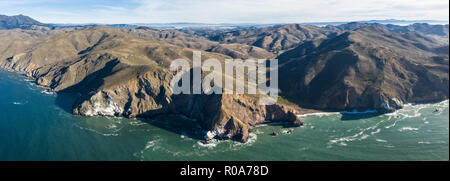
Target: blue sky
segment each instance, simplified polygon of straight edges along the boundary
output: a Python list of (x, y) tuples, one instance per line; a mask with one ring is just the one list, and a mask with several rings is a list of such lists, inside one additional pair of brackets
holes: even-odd
[(158, 23), (181, 22), (224, 23), (288, 23), (311, 22), (347, 21), (382, 19), (427, 20), (441, 20), (448, 21), (449, 11), (449, 0), (313, 0), (193, 0), (86, 0), (0, 0), (0, 14), (13, 15), (22, 14), (30, 16), (44, 23)]

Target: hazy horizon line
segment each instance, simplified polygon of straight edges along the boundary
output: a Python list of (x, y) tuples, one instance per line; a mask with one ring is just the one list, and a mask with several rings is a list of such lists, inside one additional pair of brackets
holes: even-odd
[(229, 22), (213, 23), (207, 22), (185, 21), (161, 22), (144, 22), (122, 23), (105, 23), (95, 22), (77, 23), (63, 22), (65, 23), (51, 22), (45, 22), (41, 21), (34, 17), (23, 14), (16, 14), (12, 15), (4, 14), (0, 14), (0, 15), (11, 16), (26, 16), (38, 21), (44, 24), (79, 25), (120, 25), (118, 24), (132, 25), (161, 24), (161, 25), (168, 24), (193, 24), (216, 25), (267, 25), (290, 24), (316, 24), (339, 23), (363, 22), (372, 22), (377, 23), (384, 21), (388, 22), (389, 21), (406, 22), (404, 23), (411, 22), (428, 22), (433, 23), (431, 22), (441, 23), (445, 22), (448, 24), (450, 21), (449, 19), (444, 20), (434, 19), (410, 19), (412, 20), (404, 19), (397, 19), (393, 18), (381, 19), (363, 19), (359, 20), (341, 21), (313, 21), (285, 22), (269, 23), (247, 22)]

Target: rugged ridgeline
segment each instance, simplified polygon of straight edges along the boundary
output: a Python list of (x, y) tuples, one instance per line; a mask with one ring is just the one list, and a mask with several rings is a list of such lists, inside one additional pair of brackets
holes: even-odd
[[(197, 119), (202, 128), (208, 131), (206, 135), (207, 140), (216, 137), (227, 139), (232, 139), (244, 142), (248, 139), (248, 134), (252, 127), (258, 124), (269, 121), (283, 121), (301, 124), (296, 115), (300, 109), (295, 107), (277, 104), (269, 106), (260, 106), (257, 102), (257, 97), (245, 95), (173, 95), (169, 86), (173, 73), (168, 68), (172, 60), (180, 58), (191, 60), (194, 49), (175, 45), (179, 41), (175, 38), (170, 39), (171, 35), (158, 34), (159, 39), (144, 32), (147, 37), (137, 38), (140, 33), (125, 29), (101, 27), (89, 27), (82, 30), (64, 33), (58, 33), (44, 38), (5, 40), (0, 45), (0, 67), (7, 70), (22, 73), (36, 80), (37, 84), (48, 87), (52, 90), (61, 93), (78, 93), (79, 97), (73, 105), (73, 113), (86, 116), (97, 116), (152, 117), (167, 114), (182, 114), (188, 117)], [(229, 57), (222, 54), (202, 52), (202, 59), (215, 58), (222, 60)], [(179, 40), (185, 44), (191, 40)]]
[(120, 30), (123, 32), (138, 38), (149, 40), (161, 40), (169, 43), (175, 45), (183, 47), (196, 49), (211, 52), (223, 54), (227, 55), (233, 58), (247, 59), (249, 58), (264, 59), (273, 58), (276, 56), (271, 53), (260, 47), (243, 44), (224, 44), (206, 39), (205, 37), (189, 34), (178, 31), (160, 30), (156, 30), (148, 28), (137, 28), (133, 29), (121, 28)]
[(46, 25), (27, 16), (21, 15), (12, 16), (0, 15), (0, 30), (5, 29), (14, 29), (18, 28), (23, 29), (50, 29)]
[(18, 29), (4, 30), (0, 30), (0, 41), (10, 40), (25, 39), (35, 39), (44, 38), (52, 35), (71, 32), (82, 29), (83, 28), (76, 27), (72, 27), (74, 28), (57, 28), (45, 30), (34, 30)]
[[(158, 30), (145, 27), (127, 28), (129, 26), (109, 25), (112, 26), (120, 26), (117, 30), (140, 39), (152, 40), (159, 40), (164, 41), (173, 45), (218, 53), (227, 55), (233, 58), (247, 59), (252, 58), (260, 59), (275, 58), (274, 54), (260, 47), (243, 44), (221, 44), (221, 43), (209, 40), (207, 38), (178, 31)], [(21, 15), (15, 16), (10, 16), (0, 15), (0, 40), (28, 39), (31, 38), (42, 38), (56, 34), (72, 32), (84, 29), (90, 26), (83, 26), (55, 27), (43, 24), (29, 17)]]
[(335, 26), (330, 25), (323, 28), (326, 29), (333, 31), (345, 31), (354, 30), (369, 26), (376, 26), (395, 33), (405, 33), (414, 32), (421, 33), (427, 35), (432, 35), (448, 37), (449, 35), (449, 25), (433, 25), (425, 23), (417, 23), (406, 26), (403, 26), (390, 24), (368, 23), (353, 22), (349, 23), (336, 26)]
[(436, 38), (419, 33), (413, 32), (402, 34), (393, 33), (377, 26), (368, 26), (354, 31), (348, 31), (330, 39), (323, 39), (307, 42), (290, 51), (286, 52), (278, 57), (280, 65), (280, 87), (282, 91), (282, 95), (301, 106), (322, 109), (349, 110), (356, 109), (360, 110), (375, 109), (388, 112), (401, 108), (404, 103), (424, 103), (441, 101), (449, 98), (449, 59), (448, 44), (440, 38)]
[(405, 33), (414, 32), (423, 34), (428, 36), (432, 36), (448, 43), (449, 31), (449, 25), (432, 25), (424, 23), (418, 23), (406, 26), (402, 26), (390, 24), (368, 23), (352, 22), (336, 26), (330, 25), (324, 27), (320, 27), (311, 25), (291, 24), (269, 27), (251, 29), (228, 31), (206, 31), (202, 33), (198, 33), (192, 30), (185, 32), (190, 32), (194, 34), (200, 34), (211, 40), (220, 42), (223, 44), (242, 44), (254, 46), (262, 48), (274, 53), (280, 53), (289, 50), (298, 46), (305, 42), (320, 39), (332, 38), (347, 31), (354, 30), (369, 26), (376, 26), (395, 33)]
[(223, 43), (236, 43), (249, 45), (258, 47), (263, 48), (269, 51), (274, 52), (278, 52), (292, 48), (300, 44), (305, 41), (312, 40), (318, 38), (325, 38), (335, 36), (335, 32), (315, 26), (307, 25), (293, 24), (281, 25), (283, 26), (265, 27), (256, 29), (244, 30), (239, 30), (228, 32), (212, 32), (205, 35), (205, 36), (214, 41), (217, 41)]
[(449, 56), (448, 25), (415, 24), (408, 26), (350, 23), (345, 25), (321, 27), (294, 24), (226, 32), (215, 32), (207, 33), (203, 37), (178, 31), (156, 30), (144, 27), (132, 28), (113, 28), (94, 26), (44, 29), (26, 29), (0, 30), (0, 68), (22, 73), (35, 79), (37, 84), (45, 86), (57, 92), (80, 93), (73, 107), (73, 113), (86, 116), (97, 116), (152, 117), (167, 114), (180, 114), (197, 119), (202, 128), (209, 131), (205, 136), (209, 139), (215, 137), (238, 140), (245, 142), (253, 126), (268, 121), (285, 121), (300, 125), (301, 123), (295, 115), (302, 111), (299, 107), (278, 104), (271, 106), (261, 106), (257, 104), (258, 96), (245, 95), (173, 95), (168, 84), (174, 73), (168, 70), (171, 61), (180, 58), (191, 60), (193, 50), (201, 50), (203, 59), (214, 57), (223, 60), (227, 58), (272, 58), (280, 52), (285, 52), (279, 55), (279, 84), (283, 98), (302, 107), (329, 110), (360, 110), (375, 109), (388, 112), (401, 108), (403, 103), (418, 102), (435, 102), (449, 98)]

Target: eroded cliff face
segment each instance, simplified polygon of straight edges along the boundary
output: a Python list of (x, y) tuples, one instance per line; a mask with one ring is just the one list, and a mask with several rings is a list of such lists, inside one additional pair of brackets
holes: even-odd
[[(167, 44), (162, 42), (137, 39), (120, 32), (114, 31), (109, 28), (99, 28), (86, 30), (53, 36), (37, 42), (32, 42), (28, 40), (9, 42), (2, 49), (5, 53), (0, 56), (0, 68), (21, 73), (35, 80), (36, 84), (47, 87), (55, 92), (64, 93), (75, 93), (79, 95), (73, 106), (73, 114), (85, 116), (115, 116), (149, 118), (160, 115), (175, 114), (181, 114), (196, 120), (205, 131), (205, 139), (231, 139), (243, 142), (248, 140), (249, 133), (255, 125), (273, 121), (285, 121), (297, 126), (302, 125), (296, 115), (300, 109), (295, 107), (277, 104), (269, 106), (261, 106), (258, 102), (258, 97), (250, 95), (236, 95), (232, 94), (214, 95), (190, 95), (174, 95), (170, 88), (170, 82), (175, 73), (167, 69), (173, 59), (180, 58), (190, 60), (194, 50)], [(202, 59), (215, 58), (222, 60), (230, 57), (220, 54), (202, 52)], [(47, 45), (45, 49), (39, 48)]]
[(181, 114), (196, 120), (205, 131), (205, 139), (231, 139), (243, 142), (246, 142), (253, 127), (259, 124), (275, 121), (276, 122), (285, 122), (289, 123), (293, 126), (300, 126), (302, 124), (296, 115), (299, 113), (299, 109), (295, 107), (278, 104), (265, 106), (259, 105), (257, 97), (246, 95), (226, 94), (214, 95), (188, 95), (182, 94), (173, 96), (167, 80), (170, 80), (171, 75), (164, 72), (150, 71), (136, 78), (122, 84), (90, 93), (81, 98), (74, 106), (73, 113), (85, 116), (123, 116), (131, 118), (138, 117), (146, 118), (160, 115), (175, 114)]

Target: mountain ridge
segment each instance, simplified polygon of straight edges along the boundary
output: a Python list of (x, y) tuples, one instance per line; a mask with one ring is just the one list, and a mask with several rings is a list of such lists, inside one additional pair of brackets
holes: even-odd
[(405, 103), (416, 102), (433, 102), (448, 99), (448, 54), (433, 52), (429, 50), (441, 48), (432, 41), (425, 39), (419, 34), (396, 34), (376, 26), (369, 26), (360, 29), (346, 32), (334, 38), (313, 43), (309, 43), (308, 46), (300, 46), (279, 56), (280, 68), (280, 77), (296, 77), (280, 83), (282, 94), (301, 106), (319, 109), (349, 110), (356, 109), (361, 110), (376, 109), (382, 112), (391, 112), (402, 107)]
[[(173, 95), (170, 86), (170, 81), (175, 74), (169, 70), (170, 62), (181, 57), (186, 60), (192, 60), (192, 52), (198, 50), (174, 45), (164, 41), (164, 39), (154, 40), (138, 38), (125, 32), (121, 29), (105, 27), (92, 27), (84, 30), (57, 34), (41, 39), (8, 40), (0, 46), (0, 67), (4, 69), (22, 73), (34, 79), (37, 84), (47, 87), (58, 93), (75, 93), (79, 95), (73, 105), (72, 113), (85, 116), (122, 116), (131, 118), (140, 117), (145, 118), (168, 114), (181, 114), (197, 120), (202, 129), (206, 130), (204, 139), (231, 139), (246, 142), (253, 127), (268, 121), (282, 121), (298, 125), (302, 124), (296, 116), (301, 110), (297, 107), (279, 104), (266, 106), (258, 105), (258, 96), (238, 95)], [(221, 54), (202, 51), (202, 59), (215, 58), (219, 60), (224, 60), (231, 57)]]
[(35, 29), (44, 28), (46, 25), (30, 17), (22, 15), (16, 15), (12, 16), (0, 15), (0, 30), (5, 29), (17, 29), (15, 28), (24, 29)]
[[(272, 121), (282, 121), (298, 126), (302, 124), (296, 114), (321, 110), (362, 110), (375, 109), (381, 112), (392, 112), (411, 102), (426, 103), (448, 99), (448, 78), (449, 60), (448, 25), (439, 26), (424, 24), (404, 26), (353, 23), (340, 26), (317, 27), (309, 25), (291, 24), (226, 32), (217, 32), (203, 36), (172, 30), (158, 30), (145, 27), (134, 28), (98, 26), (42, 28), (0, 30), (0, 68), (24, 74), (34, 79), (36, 83), (59, 93), (79, 93), (73, 106), (72, 113), (85, 116), (100, 116), (151, 117), (168, 114), (181, 114), (198, 120), (201, 127), (205, 130), (205, 139), (231, 139), (243, 142), (248, 140), (248, 135), (254, 126)], [(280, 103), (270, 106), (258, 105), (257, 96), (243, 95), (173, 95), (170, 90), (168, 81), (173, 77), (173, 73), (167, 69), (172, 61), (179, 58), (191, 60), (193, 51), (201, 51), (204, 59), (215, 58), (222, 60), (232, 58), (270, 59), (276, 57), (279, 61), (279, 83), (281, 92)], [(306, 107), (314, 110), (302, 109)]]

